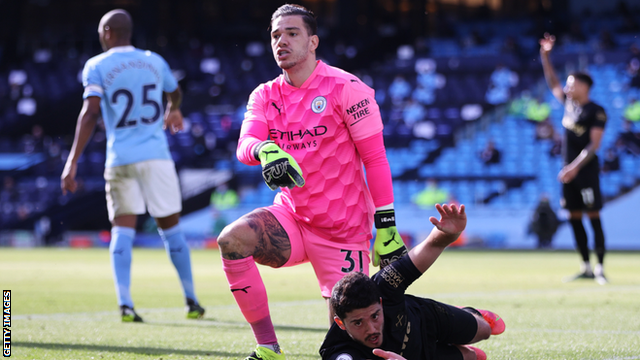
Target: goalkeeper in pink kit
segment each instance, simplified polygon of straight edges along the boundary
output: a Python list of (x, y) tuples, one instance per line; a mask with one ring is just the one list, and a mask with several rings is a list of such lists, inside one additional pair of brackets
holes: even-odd
[(273, 190), (280, 188), (272, 206), (257, 209), (228, 225), (218, 238), (224, 269), (233, 295), (245, 318), (251, 326), (258, 345), (248, 359), (285, 359), (277, 340), (270, 316), (266, 290), (255, 263), (278, 268), (310, 262), (315, 270), (323, 297), (330, 298), (332, 286), (347, 273), (359, 271), (369, 274), (369, 247), (374, 219), (377, 230), (373, 258), (374, 266), (384, 266), (408, 252), (395, 228), (392, 181), (382, 136), (383, 125), (373, 90), (353, 75), (316, 60), (316, 52), (319, 42), (314, 14), (300, 5), (283, 5), (274, 12), (271, 21), (271, 44), (274, 57), (283, 74), (271, 81), (258, 86), (250, 96), (237, 150), (238, 160), (249, 165), (261, 165), (264, 181)]

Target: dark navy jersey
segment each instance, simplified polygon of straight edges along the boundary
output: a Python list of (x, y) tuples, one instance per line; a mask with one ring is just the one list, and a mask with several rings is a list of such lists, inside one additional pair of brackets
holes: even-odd
[[(425, 300), (405, 294), (407, 287), (421, 276), (421, 272), (414, 265), (409, 256), (405, 256), (381, 270), (372, 276), (373, 281), (378, 285), (382, 298), (384, 316), (383, 343), (381, 348), (388, 351), (393, 351), (411, 360), (425, 359), (423, 347), (423, 335), (421, 329), (422, 316), (420, 314), (424, 310), (421, 301)], [(320, 350), (322, 359), (333, 360), (381, 359), (374, 356), (371, 349), (355, 341), (343, 330), (334, 323), (327, 334)]]
[(565, 102), (565, 109), (562, 124), (565, 129), (565, 137), (563, 145), (563, 156), (566, 164), (571, 163), (590, 142), (590, 135), (591, 129), (595, 127), (604, 128), (607, 120), (607, 115), (602, 107), (591, 101), (585, 105), (581, 106), (566, 97)]

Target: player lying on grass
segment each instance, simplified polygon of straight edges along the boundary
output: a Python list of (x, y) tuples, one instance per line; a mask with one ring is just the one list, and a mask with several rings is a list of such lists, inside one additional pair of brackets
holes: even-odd
[(436, 226), (426, 239), (407, 254), (384, 268), (370, 278), (361, 272), (353, 272), (342, 278), (333, 288), (330, 304), (335, 314), (334, 323), (327, 334), (320, 350), (323, 359), (338, 360), (381, 359), (371, 351), (376, 348), (394, 353), (377, 353), (387, 359), (407, 359), (411, 360), (428, 359), (486, 359), (486, 355), (482, 350), (468, 345), (501, 333), (505, 330), (504, 321), (497, 315), (487, 310), (477, 310), (469, 307), (461, 308), (405, 294), (405, 290), (430, 267), (449, 244), (456, 240), (465, 227), (467, 222), (464, 205), (439, 205), (435, 206), (441, 216), (440, 221), (433, 216), (429, 220)]

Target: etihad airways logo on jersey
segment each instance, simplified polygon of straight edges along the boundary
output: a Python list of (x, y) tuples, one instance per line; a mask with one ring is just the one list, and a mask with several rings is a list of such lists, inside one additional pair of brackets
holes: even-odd
[(295, 131), (283, 131), (276, 129), (270, 129), (270, 135), (271, 139), (275, 141), (280, 140), (292, 141), (303, 140), (326, 134), (327, 130), (327, 126), (320, 125), (318, 126), (314, 126), (313, 128)]
[(312, 141), (307, 141), (296, 143), (291, 144), (275, 142), (280, 148), (286, 151), (294, 150), (298, 150), (312, 148), (316, 148), (318, 145), (317, 140), (310, 140)]
[(276, 129), (270, 129), (270, 138), (281, 148), (286, 151), (293, 150), (297, 150), (317, 147), (318, 143), (315, 137), (326, 134), (328, 130), (326, 126), (320, 125), (307, 129), (295, 131), (283, 131)]
[(346, 109), (346, 114), (352, 117), (354, 121), (348, 125), (352, 126), (361, 121), (372, 114), (370, 110), (369, 106), (371, 102), (369, 98), (365, 98), (352, 106)]

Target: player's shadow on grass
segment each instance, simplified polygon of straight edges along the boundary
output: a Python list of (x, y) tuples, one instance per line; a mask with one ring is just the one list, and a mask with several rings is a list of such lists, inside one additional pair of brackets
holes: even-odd
[(31, 342), (15, 341), (11, 344), (15, 347), (36, 348), (54, 350), (66, 350), (91, 351), (121, 353), (131, 353), (147, 355), (162, 355), (175, 354), (180, 355), (221, 356), (228, 357), (243, 358), (246, 354), (242, 353), (228, 352), (221, 351), (189, 350), (163, 348), (141, 347), (132, 347), (100, 345), (82, 344), (47, 343)]
[[(219, 321), (211, 319), (201, 319), (196, 322), (191, 321), (188, 323), (156, 322), (145, 322), (145, 325), (150, 326), (161, 326), (180, 327), (193, 328), (194, 326), (205, 327), (211, 327), (220, 328), (221, 326), (226, 327), (244, 328), (250, 326), (245, 322), (223, 321)], [(274, 325), (276, 330), (289, 331), (319, 332), (327, 333), (329, 327), (308, 327), (289, 325)]]
[[(291, 331), (320, 332), (327, 333), (330, 327), (313, 327), (309, 326), (287, 325), (280, 325), (274, 324), (274, 327), (276, 330)], [(204, 322), (208, 321), (215, 322), (216, 327), (217, 326), (221, 325), (249, 327), (248, 322), (219, 321), (204, 318), (198, 321)]]
[(308, 327), (295, 326), (289, 325), (274, 325), (274, 326), (276, 330), (291, 331), (295, 331), (316, 332), (320, 332), (324, 333), (328, 332), (329, 328), (328, 327), (324, 328)]

